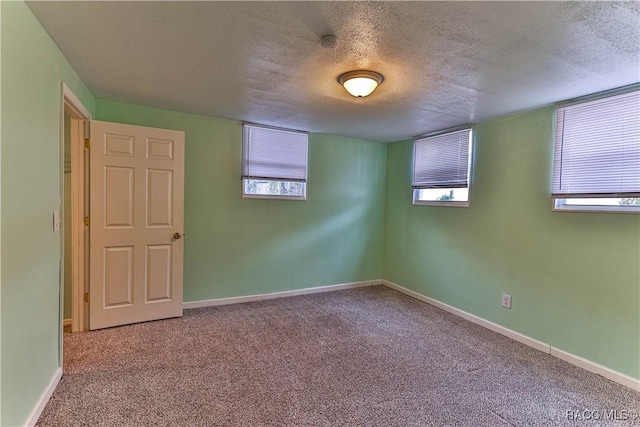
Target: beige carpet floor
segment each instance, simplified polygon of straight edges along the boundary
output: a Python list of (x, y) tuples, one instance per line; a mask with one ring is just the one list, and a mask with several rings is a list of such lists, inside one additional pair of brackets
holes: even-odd
[[(412, 426), (533, 426), (640, 425), (640, 420), (606, 421), (603, 417), (625, 418), (626, 411), (640, 410), (639, 393), (382, 286), (371, 287), (235, 305), (186, 310), (184, 317), (85, 333), (64, 335), (64, 376), (38, 422), (40, 426)], [(575, 422), (572, 418), (601, 418)]]

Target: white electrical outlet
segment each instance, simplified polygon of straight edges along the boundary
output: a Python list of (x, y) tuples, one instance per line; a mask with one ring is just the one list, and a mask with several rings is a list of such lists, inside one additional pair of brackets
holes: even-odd
[(502, 294), (502, 298), (501, 303), (502, 307), (509, 309), (511, 309), (511, 296), (507, 294)]

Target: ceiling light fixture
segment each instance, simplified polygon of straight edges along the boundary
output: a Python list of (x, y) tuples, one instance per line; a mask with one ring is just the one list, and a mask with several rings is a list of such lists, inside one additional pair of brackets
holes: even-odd
[(379, 73), (372, 71), (360, 70), (356, 70), (344, 73), (338, 77), (339, 83), (344, 86), (348, 93), (355, 97), (365, 97), (371, 94), (383, 80), (383, 76)]

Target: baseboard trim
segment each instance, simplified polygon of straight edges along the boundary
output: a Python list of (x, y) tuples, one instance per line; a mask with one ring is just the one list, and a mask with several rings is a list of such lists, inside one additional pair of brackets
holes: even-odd
[(637, 391), (640, 391), (640, 380), (628, 376), (583, 358), (553, 347), (546, 343), (537, 340), (487, 320), (431, 298), (387, 280), (383, 280), (383, 285), (419, 300), (439, 308), (484, 327), (512, 339), (565, 361), (579, 367), (602, 376), (613, 381)]
[(72, 324), (72, 319), (70, 318), (66, 319), (63, 319), (63, 326), (71, 326)]
[(470, 321), (512, 339), (549, 354), (550, 352), (550, 347), (549, 345), (494, 323), (487, 320), (454, 307), (401, 286), (392, 282), (384, 280), (383, 284), (388, 287), (396, 290), (402, 293), (432, 305)]
[(29, 415), (24, 425), (28, 427), (35, 426), (41, 414), (49, 400), (56, 388), (62, 376), (62, 368), (58, 367), (54, 373), (47, 387), (43, 391), (36, 403), (36, 404)]
[(551, 355), (586, 370), (604, 377), (618, 383), (640, 392), (640, 381), (631, 377), (596, 363), (554, 347), (551, 347)]
[(382, 284), (383, 280), (372, 280), (346, 283), (293, 290), (243, 296), (222, 298), (187, 302), (183, 302), (183, 309), (188, 309), (233, 304), (250, 302), (302, 295), (341, 290)]

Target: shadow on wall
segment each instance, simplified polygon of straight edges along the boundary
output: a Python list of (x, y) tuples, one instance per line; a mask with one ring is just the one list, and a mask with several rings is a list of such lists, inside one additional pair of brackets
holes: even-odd
[[(285, 277), (290, 277), (292, 281), (290, 285), (305, 287), (340, 283), (345, 277), (356, 277), (364, 266), (363, 260), (370, 242), (369, 228), (364, 226), (371, 212), (370, 208), (364, 204), (356, 204), (332, 215), (324, 215), (315, 220), (297, 224), (286, 234), (280, 234), (261, 239), (262, 245), (251, 248), (251, 255), (257, 261), (253, 266), (248, 259), (250, 268), (260, 269), (266, 263), (273, 263), (272, 266), (278, 265)], [(299, 264), (306, 264), (307, 275), (303, 278), (294, 273)], [(327, 272), (335, 269), (337, 273), (333, 282), (327, 278)], [(360, 259), (354, 260), (353, 255), (358, 255)], [(367, 277), (363, 279), (375, 279), (375, 277)]]

